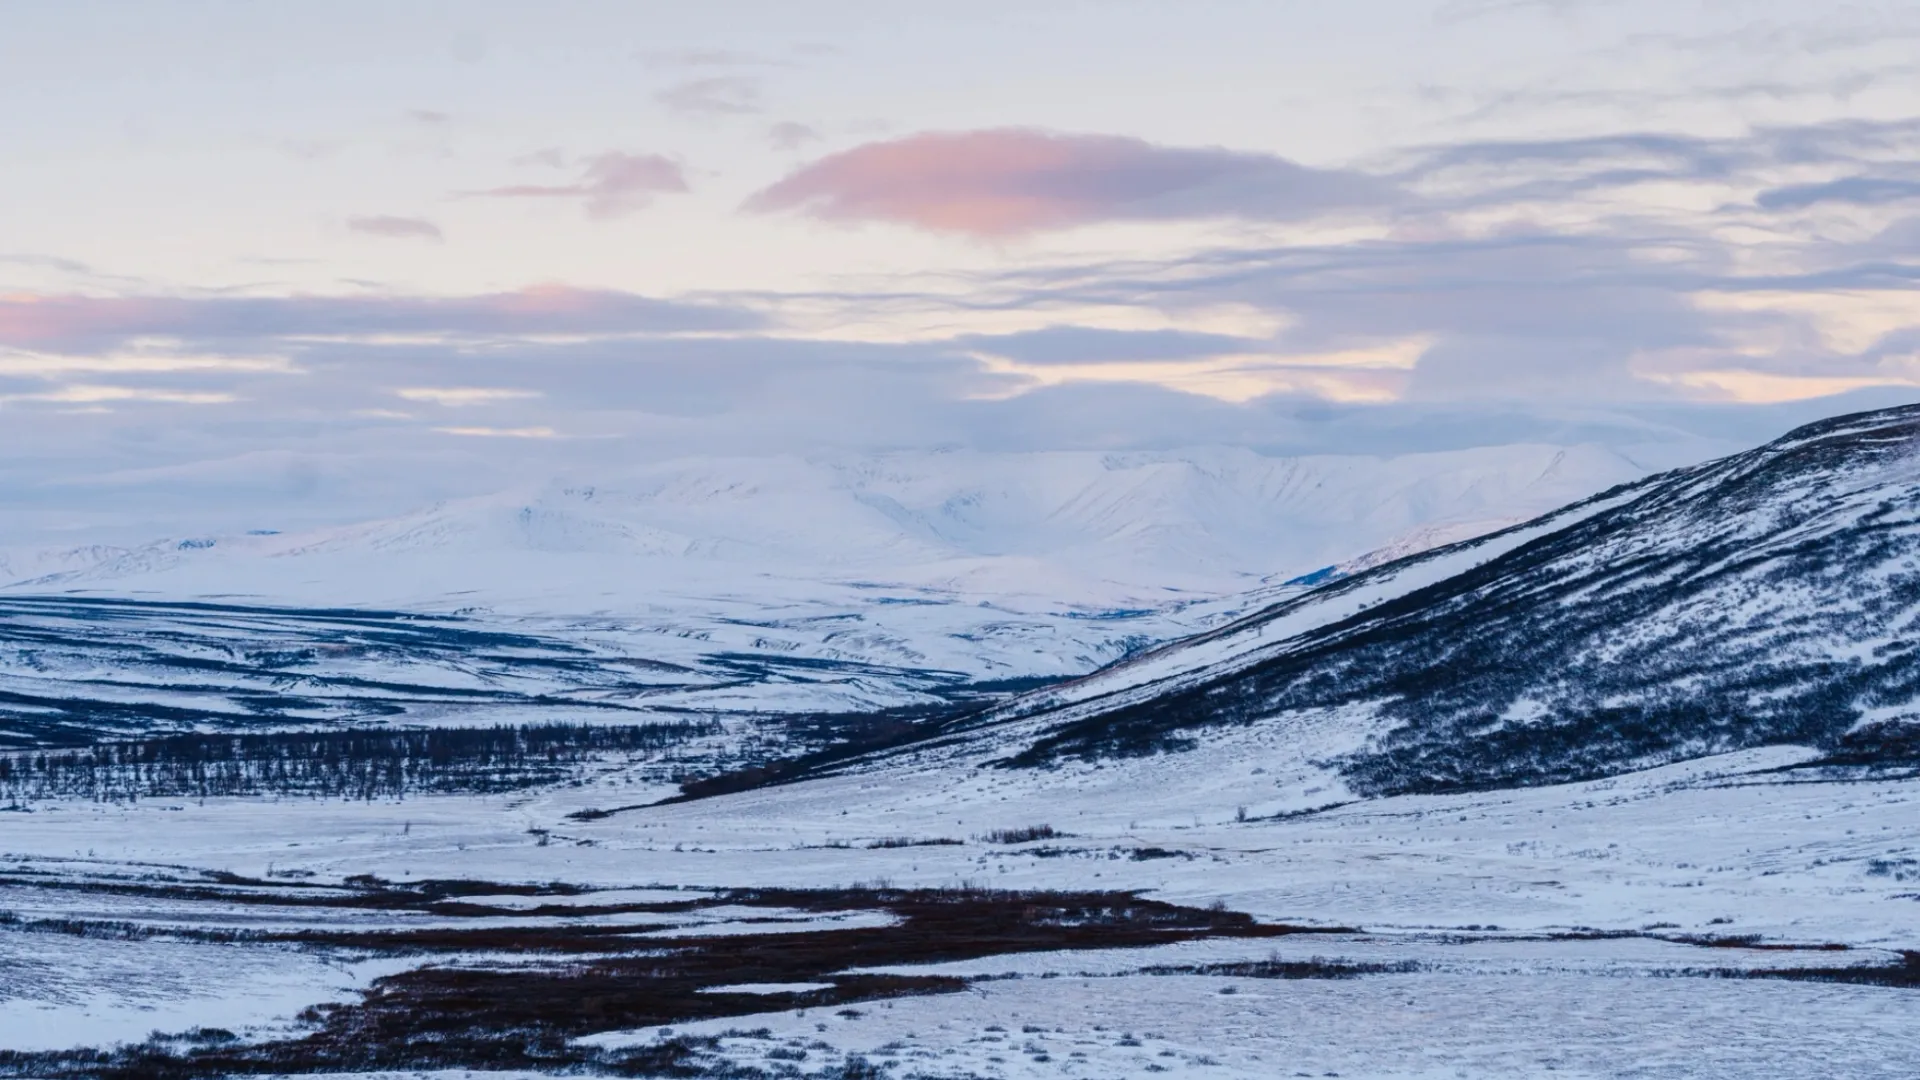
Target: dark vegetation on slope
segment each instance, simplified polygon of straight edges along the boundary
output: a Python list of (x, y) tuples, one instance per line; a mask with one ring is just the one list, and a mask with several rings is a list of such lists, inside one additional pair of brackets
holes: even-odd
[(415, 730), (370, 728), (250, 734), (182, 734), (73, 749), (0, 752), (0, 801), (17, 803), (53, 799), (131, 801), (139, 799), (282, 795), (359, 799), (392, 798), (431, 793), (487, 793), (569, 782), (579, 776), (586, 764), (650, 754), (722, 732), (718, 723), (687, 721), (637, 725), (556, 724)]
[[(296, 723), (395, 717), (422, 703), (480, 708), (509, 704), (581, 704), (540, 693), (555, 684), (605, 687), (610, 679), (653, 685), (670, 673), (636, 681), (633, 672), (610, 672), (602, 659), (576, 644), (529, 635), (482, 630), (457, 617), (422, 616), (396, 612), (306, 609), (68, 597), (0, 596), (0, 653), (14, 677), (0, 681), (0, 746), (83, 746), (102, 739), (217, 727), (240, 730)], [(408, 682), (402, 674), (410, 670), (457, 668), (479, 676), (466, 686)], [(486, 684), (489, 673), (507, 677), (497, 685)]]
[[(1768, 447), (1648, 482), (1639, 496), (1430, 587), (1401, 596), (1308, 635), (1277, 657), (1228, 676), (1066, 723), (1005, 760), (1011, 766), (1042, 766), (1058, 759), (1148, 754), (1191, 747), (1206, 728), (1331, 707), (1372, 705), (1394, 729), (1382, 743), (1341, 763), (1354, 788), (1368, 794), (1462, 791), (1585, 779), (1685, 758), (1771, 744), (1805, 744), (1827, 748), (1837, 759), (1866, 764), (1914, 760), (1920, 727), (1898, 714), (1867, 731), (1852, 731), (1868, 710), (1906, 710), (1920, 694), (1920, 468), (1906, 468), (1920, 443), (1920, 409), (1911, 407), (1813, 424)], [(1329, 588), (1362, 588), (1393, 565)]]
[[(899, 669), (841, 660), (727, 652), (708, 653), (695, 668), (646, 660), (586, 627), (521, 632), (490, 629), (463, 616), (50, 596), (0, 596), (0, 807), (13, 800), (286, 795), (370, 798), (424, 793), (485, 792), (573, 782), (595, 765), (629, 765), (648, 755), (635, 779), (739, 785), (733, 774), (785, 776), (796, 768), (922, 738), (930, 725), (1055, 680), (1040, 678), (969, 682), (955, 672)], [(724, 732), (712, 713), (660, 695), (729, 690), (764, 683), (873, 685), (930, 695), (937, 702), (872, 712), (731, 714)]]
[[(734, 731), (706, 714), (687, 711), (676, 719), (641, 724), (559, 723), (421, 728), (370, 725), (264, 732), (186, 732), (72, 747), (0, 750), (0, 806), (60, 799), (123, 802), (137, 799), (282, 796), (364, 799), (457, 793), (480, 794), (568, 783), (616, 767), (625, 779), (679, 783), (682, 792), (668, 802), (741, 791), (805, 777), (877, 750), (922, 742), (954, 719), (976, 714), (980, 704), (912, 705), (866, 713), (762, 714), (733, 718), (742, 730)], [(655, 802), (575, 813), (586, 821)]]
[[(861, 714), (809, 714), (784, 720), (798, 752), (766, 759), (682, 783), (680, 795), (664, 802), (688, 801), (765, 787), (817, 776), (835, 767), (876, 752), (923, 743), (962, 718), (976, 714), (983, 706), (974, 703), (907, 706)], [(579, 817), (603, 817), (614, 811), (593, 811)]]
[(867, 755), (925, 742), (957, 721), (975, 714), (983, 707), (975, 703), (906, 706), (866, 713), (817, 713), (765, 719), (768, 724), (785, 733), (784, 745), (743, 748), (736, 758), (680, 783), (679, 795), (654, 802), (581, 810), (568, 816), (574, 820), (589, 821), (651, 806), (708, 798), (812, 778)]

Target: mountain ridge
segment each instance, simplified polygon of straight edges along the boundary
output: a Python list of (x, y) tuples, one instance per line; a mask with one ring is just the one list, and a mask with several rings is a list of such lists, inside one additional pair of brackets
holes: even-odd
[[(1475, 791), (1585, 780), (1769, 745), (1809, 747), (1818, 760), (1873, 766), (1912, 764), (1920, 738), (1920, 405), (1815, 422), (1754, 450), (1627, 484), (1513, 528), (1400, 560), (1320, 587), (1228, 624), (949, 723), (931, 741), (872, 760), (860, 768), (924, 767), (940, 761), (1013, 771), (1110, 766), (1208, 747), (1208, 762), (1260, 764), (1274, 786), (1356, 797)], [(1153, 773), (1126, 768), (1135, 783), (1154, 784)]]

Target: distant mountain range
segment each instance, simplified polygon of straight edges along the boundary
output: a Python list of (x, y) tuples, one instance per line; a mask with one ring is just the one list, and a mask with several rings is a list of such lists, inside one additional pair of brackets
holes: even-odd
[(1369, 550), (1400, 551), (1479, 533), (1641, 473), (1630, 460), (1596, 448), (1529, 445), (1394, 457), (1268, 457), (1228, 448), (1156, 453), (917, 453), (816, 460), (793, 458), (694, 459), (429, 506), (409, 515), (312, 529), (183, 533), (139, 543), (0, 548), (0, 714), (0, 738), (17, 743), (191, 728), (230, 729), (379, 720), (395, 724), (614, 719), (665, 710), (839, 712), (950, 702), (959, 688), (1078, 676), (1150, 646), (1219, 624), (1367, 562)]
[(1281, 581), (1436, 528), (1444, 535), (1487, 530), (1645, 473), (1641, 466), (1597, 446), (1518, 445), (1396, 456), (1269, 457), (1230, 447), (1161, 452), (907, 453), (836, 458), (701, 458), (623, 469), (428, 506), (397, 517), (287, 530), (266, 519), (248, 529), (158, 536), (138, 543), (11, 546), (0, 532), (0, 586), (16, 591), (145, 595), (170, 599), (247, 598), (265, 603), (445, 610), (478, 605), (520, 613), (571, 614), (671, 606), (678, 597), (788, 600), (802, 581), (812, 590), (885, 583), (1007, 603), (1029, 597), (1049, 606), (1111, 607), (1237, 592), (1266, 579)]

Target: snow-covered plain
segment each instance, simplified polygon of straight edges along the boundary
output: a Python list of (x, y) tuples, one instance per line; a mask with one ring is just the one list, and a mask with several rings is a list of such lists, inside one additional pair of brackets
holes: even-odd
[[(1735, 977), (1741, 970), (1893, 965), (1920, 937), (1920, 787), (1902, 776), (1837, 780), (1790, 769), (1811, 755), (1781, 747), (1598, 781), (1478, 795), (1392, 797), (1276, 820), (1234, 821), (1203, 782), (1208, 764), (1161, 760), (1175, 771), (1151, 806), (1116, 799), (1098, 770), (1037, 773), (982, 789), (940, 774), (888, 782), (850, 776), (579, 821), (569, 815), (633, 793), (603, 788), (385, 802), (223, 800), (46, 806), (6, 817), (0, 905), (25, 922), (54, 915), (165, 927), (261, 925), (260, 910), (207, 901), (119, 901), (87, 890), (109, 881), (194, 880), (196, 867), (311, 888), (368, 873), (389, 881), (563, 882), (621, 891), (570, 898), (580, 914), (541, 914), (538, 924), (631, 924), (634, 943), (680, 932), (803, 935), (876, 922), (735, 907), (673, 917), (595, 915), (593, 903), (758, 887), (1137, 891), (1193, 907), (1217, 903), (1270, 922), (1339, 932), (1129, 948), (1005, 954), (967, 962), (887, 968), (899, 974), (963, 976), (970, 989), (827, 1008), (768, 1004), (743, 1016), (595, 1034), (589, 1045), (634, 1048), (697, 1035), (698, 1060), (828, 1075), (858, 1057), (898, 1077), (1146, 1076), (1150, 1064), (1189, 1075), (1527, 1076), (1552, 1067), (1578, 1076), (1772, 1076), (1817, 1053), (1823, 1076), (1911, 1076), (1920, 994), (1893, 986)], [(382, 967), (319, 966), (282, 946), (47, 936), (1, 933), (15, 957), (0, 1016), (23, 1024), (7, 1045), (100, 1044), (144, 1035), (128, 1017), (148, 1014), (154, 1027), (223, 1026), (260, 1040), (299, 1032), (275, 996), (248, 991), (255, 966), (315, 1000), (346, 1000)], [(1373, 965), (1383, 970), (1348, 978), (1267, 978), (1205, 969), (1272, 960)], [(1014, 845), (981, 839), (994, 830), (1043, 822), (1062, 835)], [(274, 908), (270, 917), (335, 926), (337, 911)], [(461, 919), (363, 913), (351, 918), (434, 926)], [(150, 1015), (155, 986), (200, 985)], [(507, 898), (484, 925), (527, 915), (525, 899)], [(515, 967), (525, 958), (470, 955), (456, 964)], [(29, 973), (56, 962), (65, 976), (44, 982)], [(232, 962), (235, 981), (200, 981)], [(767, 1057), (798, 1040), (805, 1057)], [(142, 979), (110, 977), (134, 964)], [(871, 845), (945, 839), (959, 844)]]
[[(1259, 980), (1203, 976), (1091, 979), (1073, 977), (988, 983), (960, 1001), (918, 997), (863, 1010), (857, 1017), (795, 1012), (756, 1015), (681, 1028), (682, 1034), (736, 1033), (722, 1039), (713, 1057), (736, 1067), (776, 1067), (801, 1050), (800, 1074), (829, 1075), (854, 1059), (874, 1064), (891, 1076), (1018, 1078), (1170, 1076), (1232, 1078), (1331, 1076), (1433, 1080), (1484, 1077), (1730, 1077), (1784, 1075), (1899, 1077), (1914, 1075), (1920, 1060), (1905, 1033), (1916, 1019), (1910, 1002), (1872, 988), (1576, 974), (1466, 976), (1435, 973), (1334, 981)], [(1811, 1073), (1793, 1073), (1795, 1063), (1814, 1066)]]

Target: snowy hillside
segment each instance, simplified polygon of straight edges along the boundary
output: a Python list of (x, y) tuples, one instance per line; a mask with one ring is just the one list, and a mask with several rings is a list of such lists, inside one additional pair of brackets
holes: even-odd
[[(1907, 762), (1920, 744), (1920, 443), (1920, 408), (1903, 408), (1816, 423), (1751, 452), (1639, 482), (1514, 529), (1357, 574), (1228, 626), (1065, 685), (1040, 691), (968, 722), (982, 727), (930, 754), (1022, 768), (1137, 760), (1100, 784), (1128, 782), (1150, 789), (1231, 773), (1244, 778), (1236, 802), (1276, 810), (1359, 795), (1475, 790), (1589, 778), (1770, 744), (1808, 747), (1836, 762)], [(925, 758), (890, 768), (928, 768)]]

